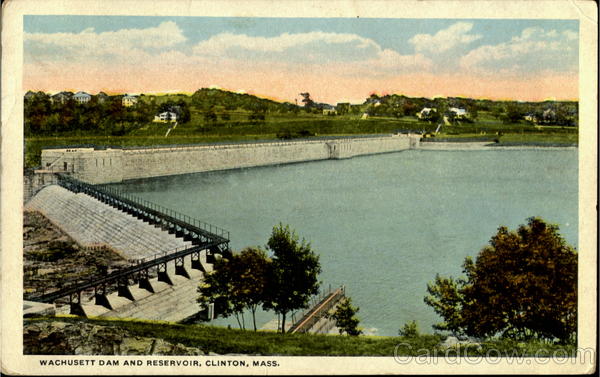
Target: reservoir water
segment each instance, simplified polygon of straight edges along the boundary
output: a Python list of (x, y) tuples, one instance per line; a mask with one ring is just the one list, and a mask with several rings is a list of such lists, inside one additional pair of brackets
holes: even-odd
[[(335, 160), (158, 178), (119, 184), (119, 188), (143, 198), (229, 230), (233, 249), (238, 250), (246, 246), (265, 245), (273, 227), (280, 222), (290, 225), (302, 237), (306, 238), (321, 258), (323, 287), (345, 284), (354, 303), (360, 307), (358, 315), (366, 333), (393, 336), (404, 323), (416, 319), (422, 332), (432, 332), (431, 325), (441, 320), (423, 301), (427, 284), (437, 274), (459, 277), (464, 257), (475, 256), (502, 224), (514, 229), (532, 216), (540, 216), (547, 221), (558, 225), (568, 244), (578, 247), (578, 157), (576, 149), (526, 149), (482, 151), (430, 151), (416, 150), (342, 160)], [(259, 326), (272, 319), (273, 313), (259, 313)]]

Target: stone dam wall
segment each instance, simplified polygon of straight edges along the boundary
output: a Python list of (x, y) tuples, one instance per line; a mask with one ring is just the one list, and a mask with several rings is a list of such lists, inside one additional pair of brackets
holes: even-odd
[(94, 184), (115, 183), (128, 180), (173, 175), (302, 162), (332, 159), (342, 159), (364, 155), (394, 152), (417, 148), (419, 143), (419, 135), (391, 135), (389, 136), (273, 142), (179, 146), (143, 148), (104, 149), (82, 148), (44, 149), (42, 153), (42, 172), (65, 172), (82, 181)]

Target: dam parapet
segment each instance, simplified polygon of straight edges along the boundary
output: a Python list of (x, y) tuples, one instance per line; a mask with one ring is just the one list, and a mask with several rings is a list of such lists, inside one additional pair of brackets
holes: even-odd
[(165, 146), (126, 148), (105, 148), (83, 147), (43, 149), (41, 158), (42, 166), (38, 172), (51, 173), (67, 173), (81, 181), (93, 184), (114, 183), (135, 179), (263, 166), (333, 159), (344, 159), (364, 155), (395, 152), (417, 148), (419, 143), (420, 135), (402, 134), (396, 135), (341, 138), (330, 138), (288, 141), (251, 142), (245, 143)]

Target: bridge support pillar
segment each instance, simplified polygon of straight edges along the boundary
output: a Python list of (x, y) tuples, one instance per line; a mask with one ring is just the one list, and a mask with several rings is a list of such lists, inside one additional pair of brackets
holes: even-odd
[(95, 300), (95, 304), (98, 305), (102, 306), (110, 310), (112, 310), (113, 309), (107, 297), (106, 292), (106, 287), (107, 286), (103, 285), (94, 288), (95, 292), (94, 294)]
[(185, 268), (184, 261), (184, 257), (179, 257), (175, 259), (175, 274), (178, 275), (183, 276), (189, 279), (191, 278)]
[(81, 292), (78, 292), (69, 296), (70, 312), (71, 315), (75, 315), (84, 317), (87, 315), (86, 314), (81, 304)]
[(158, 281), (164, 282), (170, 285), (174, 285), (173, 284), (167, 272), (167, 267), (166, 263), (162, 263), (157, 266), (158, 270)]
[(152, 293), (156, 293), (155, 292), (150, 282), (148, 271), (149, 270), (141, 270), (138, 279), (139, 283), (138, 284), (139, 288), (144, 289)]
[(118, 296), (120, 297), (124, 297), (132, 301), (134, 301), (135, 300), (129, 288), (128, 283), (128, 279), (118, 280)]
[(200, 258), (200, 253), (198, 250), (197, 252), (193, 252), (191, 255), (191, 268), (199, 270), (203, 272), (207, 272), (206, 271), (202, 265)]

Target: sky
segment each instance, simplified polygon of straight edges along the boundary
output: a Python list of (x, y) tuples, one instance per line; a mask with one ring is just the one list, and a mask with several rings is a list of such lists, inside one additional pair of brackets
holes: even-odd
[(578, 100), (578, 20), (450, 19), (298, 18), (95, 16), (24, 16), (23, 90), (55, 92), (63, 90), (116, 93), (145, 93), (192, 92), (203, 87), (213, 87), (291, 102), (300, 98), (299, 92), (309, 92), (314, 101), (334, 104), (340, 102), (362, 103), (371, 93), (429, 97), (456, 96), (476, 98), (525, 100)]

